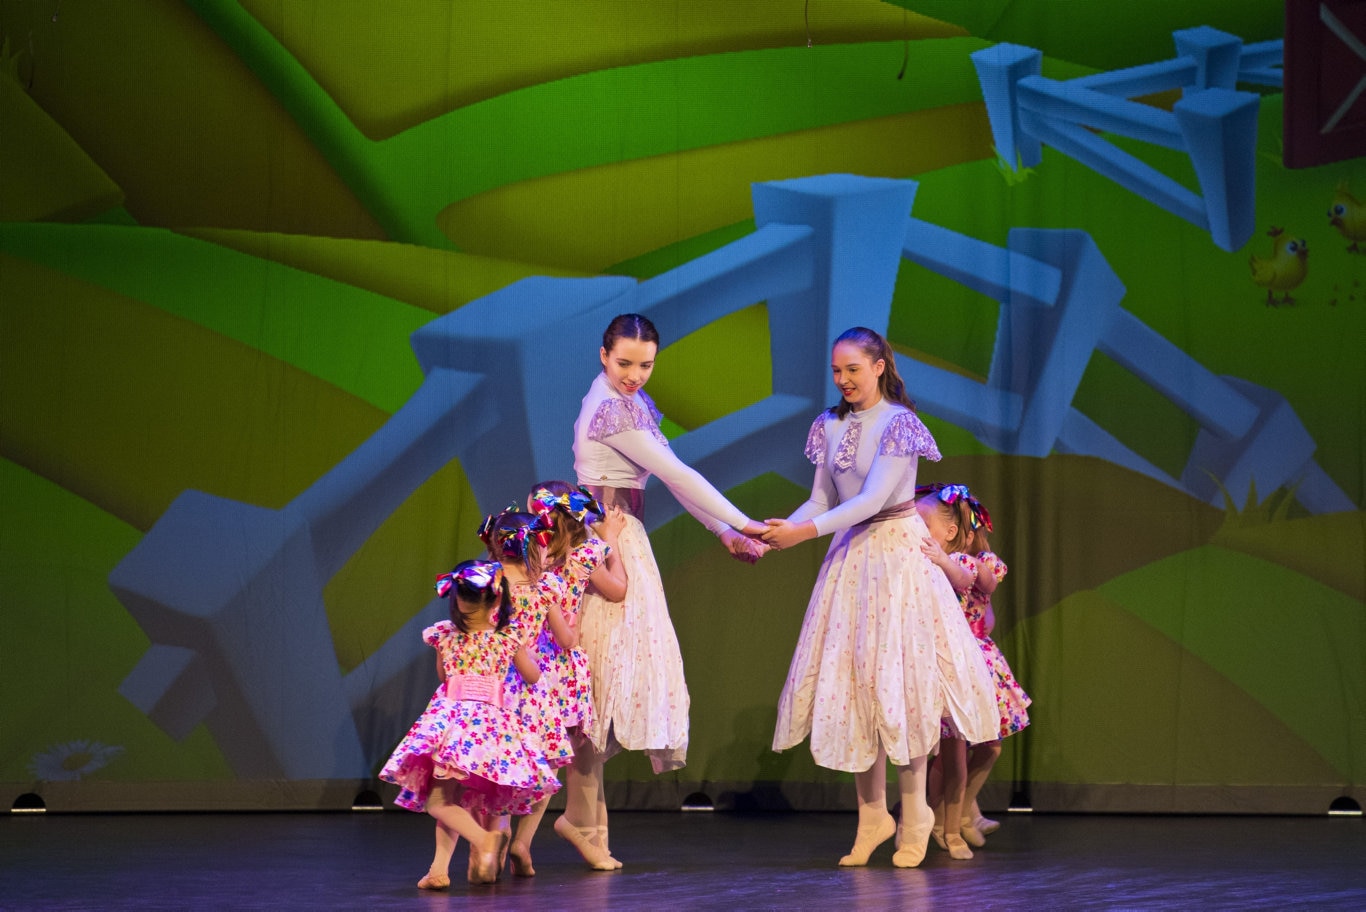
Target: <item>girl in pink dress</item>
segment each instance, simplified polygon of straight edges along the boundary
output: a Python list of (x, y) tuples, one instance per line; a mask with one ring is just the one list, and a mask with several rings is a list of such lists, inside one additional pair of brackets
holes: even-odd
[(603, 368), (585, 396), (574, 429), (574, 463), (577, 479), (604, 507), (619, 507), (625, 515), (616, 550), (627, 577), (626, 593), (616, 601), (589, 589), (582, 601), (579, 644), (588, 656), (592, 672), (594, 715), (567, 775), (566, 810), (555, 831), (572, 843), (594, 870), (618, 868), (607, 846), (607, 810), (603, 790), (603, 763), (622, 749), (644, 751), (657, 774), (682, 768), (687, 753), (689, 700), (679, 645), (668, 612), (660, 574), (643, 524), (644, 488), (650, 475), (655, 475), (693, 516), (709, 528), (737, 559), (753, 562), (767, 549), (747, 536), (761, 534), (765, 528), (735, 507), (700, 474), (677, 458), (659, 427), (661, 415), (642, 389), (653, 371), (660, 336), (648, 319), (636, 313), (614, 317), (605, 332), (599, 355)]
[[(524, 646), (524, 633), (510, 622), (510, 594), (499, 562), (467, 561), (437, 578), (437, 593), (453, 601), (450, 619), (424, 629), (423, 640), (436, 649), (439, 684), (427, 707), (395, 749), (380, 773), (380, 779), (401, 786), (396, 803), (407, 809), (430, 814), (437, 822), (438, 838), (453, 847), (459, 835), (469, 840), (473, 857), (471, 881), (490, 884), (497, 879), (500, 850), (499, 834), (482, 827), (474, 815), (522, 812), (558, 788), (558, 782), (545, 774), (545, 760), (534, 753), (518, 716), (503, 704), (503, 679), (512, 666), (532, 682), (540, 676), (534, 660)], [(446, 866), (435, 863), (417, 885), (424, 889), (445, 889), (450, 883)]]
[[(922, 544), (922, 552), (941, 568), (958, 594), (962, 610), (977, 640), (995, 685), (1000, 729), (992, 740), (969, 746), (945, 726), (940, 751), (930, 778), (930, 801), (937, 814), (933, 838), (956, 859), (972, 858), (971, 848), (985, 846), (985, 836), (1000, 826), (982, 815), (975, 800), (1001, 752), (1000, 740), (1028, 726), (1030, 698), (1016, 680), (1005, 657), (989, 635), (996, 624), (990, 598), (1008, 570), (1005, 564), (991, 551), (987, 534), (993, 530), (989, 513), (963, 484), (934, 483), (916, 488), (917, 507), (931, 534)], [(959, 820), (959, 826), (946, 825)]]
[[(820, 766), (854, 773), (859, 815), (854, 847), (838, 862), (844, 866), (864, 866), (875, 849), (896, 834), (895, 866), (914, 867), (922, 861), (935, 819), (925, 796), (927, 756), (939, 740), (941, 716), (950, 716), (957, 731), (972, 741), (991, 740), (996, 728), (994, 690), (974, 638), (944, 575), (919, 552), (918, 544), (928, 531), (913, 506), (918, 457), (939, 460), (938, 448), (909, 401), (887, 340), (871, 329), (857, 327), (839, 335), (833, 347), (831, 368), (843, 401), (815, 418), (805, 452), (816, 468), (811, 497), (785, 520), (770, 519), (765, 541), (780, 550), (821, 535), (834, 535), (816, 581), (780, 700), (773, 749), (786, 750), (809, 736), (813, 758)], [(886, 808), (886, 760), (897, 766), (902, 808), (900, 827)]]
[[(556, 679), (545, 673), (546, 665), (541, 654), (541, 644), (552, 629), (568, 636), (568, 628), (563, 612), (568, 587), (558, 573), (543, 567), (540, 554), (554, 534), (549, 521), (531, 514), (510, 509), (498, 515), (487, 517), (478, 532), (492, 558), (501, 562), (510, 592), (512, 621), (525, 635), (525, 643), (538, 667), (537, 679), (524, 677), (516, 668), (508, 670), (504, 685), (505, 701), (518, 715), (536, 756), (542, 757), (549, 768), (547, 775), (553, 779), (556, 770), (570, 763), (574, 752), (559, 708)], [(547, 791), (543, 799), (516, 813), (520, 815), (517, 834), (513, 836), (509, 817), (485, 822), (508, 840), (507, 852), (517, 876), (534, 876), (529, 849), (530, 840), (552, 793)]]
[[(557, 610), (551, 610), (536, 643), (535, 654), (543, 675), (539, 686), (546, 691), (578, 757), (594, 719), (590, 666), (587, 654), (579, 646), (579, 616), (582, 597), (590, 588), (607, 598), (620, 600), (626, 592), (626, 579), (614, 547), (625, 518), (617, 508), (606, 512), (589, 493), (562, 481), (549, 481), (534, 486), (528, 497), (528, 509), (549, 532), (538, 552), (538, 564), (543, 574), (554, 574), (558, 578), (560, 599)], [(531, 814), (517, 819), (510, 854), (515, 872), (528, 877), (534, 874), (529, 848), (549, 801), (534, 806)], [(556, 818), (557, 831), (569, 825)], [(610, 859), (601, 863), (618, 867), (616, 860)], [(595, 523), (591, 535), (587, 523)]]

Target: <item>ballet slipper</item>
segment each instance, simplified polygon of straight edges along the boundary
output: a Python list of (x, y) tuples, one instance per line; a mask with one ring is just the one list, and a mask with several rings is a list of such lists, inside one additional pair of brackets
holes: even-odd
[(944, 829), (942, 825), (936, 824), (931, 828), (931, 837), (940, 849), (947, 851), (948, 847), (945, 841), (944, 833)]
[(430, 871), (418, 881), (417, 886), (421, 890), (440, 891), (449, 889), (450, 885), (450, 879), (447, 874)]
[(497, 882), (500, 872), (500, 860), (502, 848), (502, 840), (498, 833), (489, 833), (482, 846), (477, 852), (477, 856), (472, 853), (472, 868), (470, 878), (470, 883), (481, 884), (492, 884)]
[(961, 835), (951, 833), (946, 835), (945, 839), (948, 846), (948, 850), (951, 858), (958, 860), (967, 860), (974, 857), (973, 852)]
[(536, 873), (532, 863), (529, 847), (514, 842), (510, 845), (508, 856), (514, 875), (520, 877), (534, 877)]
[(594, 870), (613, 871), (616, 867), (607, 852), (592, 842), (592, 838), (597, 834), (597, 827), (576, 827), (561, 816), (556, 818), (553, 828), (556, 833), (571, 844)]
[(985, 837), (970, 818), (964, 817), (961, 823), (961, 835), (964, 841), (969, 845), (975, 848), (980, 848), (984, 846), (986, 842)]
[(609, 860), (613, 863), (614, 869), (621, 869), (624, 865), (611, 854), (608, 842), (608, 827), (604, 825), (597, 826), (598, 843), (606, 854)]
[(934, 825), (932, 814), (914, 826), (901, 825), (897, 831), (897, 849), (893, 856), (893, 865), (900, 868), (911, 868), (918, 867), (925, 857)]
[(976, 830), (984, 836), (989, 835), (999, 829), (1001, 825), (998, 821), (988, 818), (979, 814), (973, 819), (973, 824)]
[(499, 830), (497, 833), (497, 854), (495, 872), (495, 881), (501, 878), (502, 872), (506, 869), (509, 856), (512, 837), (510, 833), (506, 830)]
[(850, 852), (839, 860), (839, 866), (865, 866), (873, 852), (883, 843), (892, 837), (896, 831), (896, 821), (891, 815), (884, 812), (883, 817), (875, 823), (858, 827), (854, 844)]

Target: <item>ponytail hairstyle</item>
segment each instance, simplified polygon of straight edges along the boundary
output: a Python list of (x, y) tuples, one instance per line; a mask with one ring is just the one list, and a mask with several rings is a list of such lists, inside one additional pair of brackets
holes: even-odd
[[(904, 382), (900, 376), (896, 366), (895, 353), (886, 339), (880, 334), (869, 328), (859, 326), (846, 330), (837, 337), (834, 343), (849, 342), (857, 345), (860, 349), (874, 364), (881, 359), (884, 363), (883, 373), (878, 377), (879, 392), (884, 399), (902, 404), (912, 411), (916, 411), (915, 403), (907, 394)], [(852, 405), (843, 399), (833, 408), (837, 418), (843, 418), (852, 411)]]
[(540, 483), (532, 488), (528, 503), (540, 522), (551, 529), (548, 544), (544, 546), (542, 561), (545, 567), (557, 567), (563, 565), (571, 549), (588, 539), (587, 525), (599, 521), (604, 514), (603, 508), (587, 490), (562, 481), (555, 480)]
[(499, 514), (487, 516), (478, 531), (478, 535), (485, 544), (492, 560), (524, 566), (530, 575), (537, 576), (541, 571), (539, 552), (531, 546), (533, 542), (544, 548), (550, 541), (551, 529), (541, 518), (510, 507)]
[(659, 346), (660, 342), (659, 335), (653, 323), (646, 317), (639, 314), (629, 313), (616, 316), (609, 324), (603, 334), (602, 347), (604, 351), (610, 353), (619, 339), (634, 339)]
[(962, 552), (971, 544), (975, 546), (977, 551), (990, 550), (987, 534), (993, 529), (990, 516), (984, 505), (971, 494), (967, 486), (960, 484), (935, 483), (917, 486), (914, 496), (917, 502), (927, 498), (933, 498), (944, 516), (957, 524), (958, 533), (945, 549), (951, 552)]
[(457, 565), (451, 572), (437, 575), (435, 588), (439, 597), (452, 599), (450, 618), (459, 631), (468, 632), (465, 616), (459, 609), (459, 604), (464, 604), (491, 609), (496, 631), (505, 628), (512, 618), (510, 592), (500, 563), (496, 561), (468, 560)]

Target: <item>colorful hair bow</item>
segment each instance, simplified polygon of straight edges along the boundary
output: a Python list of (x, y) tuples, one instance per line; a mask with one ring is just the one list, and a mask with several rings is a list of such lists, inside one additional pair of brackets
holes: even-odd
[(581, 488), (573, 491), (558, 495), (545, 488), (538, 488), (533, 494), (531, 500), (538, 506), (537, 515), (546, 516), (548, 524), (553, 525), (552, 510), (560, 509), (581, 523), (588, 523), (590, 516), (603, 516), (602, 507), (593, 496)]
[(534, 506), (534, 512), (545, 528), (553, 528), (554, 523), (553, 512), (558, 502), (556, 495), (546, 488), (538, 488), (531, 496), (530, 501)]
[(492, 531), (491, 536), (494, 541), (490, 547), (502, 555), (515, 557), (521, 560), (525, 560), (527, 555), (527, 539), (531, 531), (529, 525), (524, 524), (509, 528), (497, 528)]
[(548, 547), (552, 538), (553, 522), (553, 514), (546, 512), (537, 514), (533, 522), (527, 529), (535, 538), (539, 546), (543, 548)]
[(503, 579), (503, 572), (501, 564), (495, 561), (475, 561), (450, 573), (439, 574), (436, 578), (435, 588), (439, 597), (447, 597), (456, 583), (461, 583), (472, 589), (481, 590), (499, 587)]
[(993, 531), (991, 520), (987, 509), (970, 492), (967, 485), (936, 483), (916, 487), (916, 499), (934, 494), (943, 503), (951, 505), (961, 500), (967, 503), (969, 509), (971, 529), (975, 530), (984, 527), (989, 532)]
[(502, 515), (511, 512), (517, 512), (518, 508), (515, 504), (511, 504), (497, 514), (490, 514), (485, 517), (478, 529), (476, 533), (479, 538), (488, 547), (492, 547), (492, 537), (495, 525)]
[(589, 516), (603, 517), (604, 513), (602, 506), (591, 494), (581, 488), (565, 495), (561, 498), (566, 510), (581, 523), (589, 523)]

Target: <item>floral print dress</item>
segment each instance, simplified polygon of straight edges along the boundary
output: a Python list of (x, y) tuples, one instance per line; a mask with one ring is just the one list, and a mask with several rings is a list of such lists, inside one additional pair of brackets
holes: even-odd
[[(972, 631), (976, 637), (996, 687), (997, 704), (1000, 711), (999, 739), (1022, 730), (1030, 724), (1027, 709), (1033, 702), (1015, 678), (1002, 652), (986, 632), (986, 616), (991, 597), (978, 588), (975, 581), (983, 570), (992, 573), (998, 585), (1004, 578), (1009, 569), (994, 553), (983, 551), (975, 557), (957, 551), (950, 556), (972, 575), (974, 583), (967, 591), (958, 593), (961, 607)], [(955, 737), (950, 728), (946, 724), (940, 733), (945, 737)]]
[(560, 787), (544, 757), (535, 750), (536, 743), (506, 699), (494, 703), (483, 699), (452, 699), (447, 693), (458, 694), (465, 676), (505, 677), (526, 634), (515, 625), (499, 630), (460, 632), (449, 619), (425, 628), (422, 639), (436, 649), (447, 680), (437, 687), (427, 707), (395, 749), (378, 776), (384, 781), (401, 786), (395, 804), (418, 813), (424, 810), (435, 779), (456, 780), (464, 786), (458, 802), (469, 810), (496, 815), (529, 813), (531, 805), (553, 793)]
[(572, 761), (573, 751), (561, 714), (556, 679), (545, 674), (547, 665), (542, 652), (544, 641), (554, 642), (546, 621), (550, 605), (564, 604), (566, 583), (557, 573), (547, 572), (535, 581), (511, 584), (510, 589), (516, 626), (528, 633), (527, 647), (532, 651), (542, 675), (536, 684), (527, 684), (515, 667), (509, 668), (503, 685), (506, 703), (517, 712), (537, 751), (553, 769), (564, 766)]
[[(537, 640), (537, 653), (544, 680), (548, 680), (561, 720), (566, 729), (590, 730), (594, 720), (590, 665), (586, 652), (579, 646), (569, 649), (562, 649), (547, 626)], [(559, 606), (569, 626), (576, 631), (579, 626), (579, 611), (584, 595), (588, 592), (589, 577), (606, 558), (611, 549), (605, 542), (591, 537), (571, 550), (561, 571), (564, 586)]]

